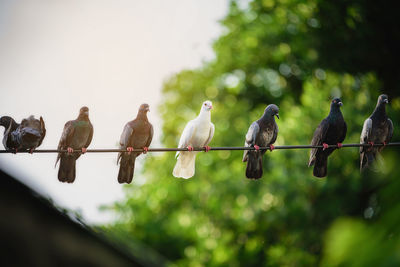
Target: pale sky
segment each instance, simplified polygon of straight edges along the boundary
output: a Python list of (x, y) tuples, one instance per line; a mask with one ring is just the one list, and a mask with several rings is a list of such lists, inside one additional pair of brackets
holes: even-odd
[[(226, 15), (228, 8), (227, 0), (75, 0), (0, 0), (0, 116), (10, 115), (18, 122), (30, 115), (43, 116), (47, 130), (46, 138), (39, 149), (56, 149), (65, 121), (77, 118), (80, 106), (89, 106), (89, 115), (94, 128), (94, 135), (90, 148), (116, 148), (125, 123), (134, 118), (141, 103), (148, 103), (150, 107), (149, 119), (153, 124), (156, 138), (151, 146), (159, 146), (158, 138), (161, 133), (161, 123), (156, 106), (162, 102), (161, 91), (163, 80), (183, 69), (200, 67), (203, 61), (211, 60), (214, 56), (211, 46), (213, 41), (221, 34), (222, 28), (217, 22)], [(57, 171), (54, 167), (56, 154), (0, 154), (0, 168), (16, 177), (44, 195), (52, 198), (57, 205), (82, 212), (85, 221), (89, 223), (100, 223), (112, 220), (113, 215), (98, 211), (99, 205), (112, 203), (124, 197), (123, 188), (117, 181), (116, 153), (92, 153), (81, 156), (77, 163), (77, 177), (73, 184), (60, 183), (57, 178)], [(144, 183), (137, 170), (134, 179), (135, 183)]]

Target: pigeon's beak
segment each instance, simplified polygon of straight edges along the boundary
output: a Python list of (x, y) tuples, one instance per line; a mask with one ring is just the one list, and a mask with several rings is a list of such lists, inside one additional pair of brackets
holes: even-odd
[(275, 116), (279, 119), (280, 119), (279, 114), (280, 113), (276, 113)]
[(339, 107), (340, 106), (343, 106), (343, 103), (342, 102), (338, 102)]
[(86, 111), (83, 113), (88, 116), (90, 114), (88, 113), (90, 112)]
[(386, 99), (385, 98), (384, 103), (389, 103), (388, 99)]
[(210, 104), (210, 111), (213, 107), (212, 104), (211, 106)]
[(145, 110), (145, 111), (150, 112), (150, 110), (148, 106)]

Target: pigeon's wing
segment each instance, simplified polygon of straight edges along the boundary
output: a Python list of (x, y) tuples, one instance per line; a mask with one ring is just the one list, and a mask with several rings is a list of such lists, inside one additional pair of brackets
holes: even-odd
[[(360, 144), (367, 144), (372, 130), (372, 120), (373, 119), (369, 118), (365, 120), (361, 134), (360, 139)], [(364, 147), (362, 146), (360, 146), (360, 152), (361, 154), (364, 150)]]
[[(74, 121), (68, 121), (64, 126), (63, 132), (58, 145), (58, 150), (60, 150), (64, 149), (68, 147), (72, 141), (72, 140), (74, 133), (75, 128), (74, 125)], [(55, 164), (56, 166), (59, 160), (60, 160), (61, 156), (62, 153), (58, 153), (57, 159)]]
[(63, 130), (61, 138), (59, 142), (58, 149), (63, 149), (67, 147), (72, 141), (73, 136), (75, 129), (74, 125), (74, 121), (68, 121), (65, 125)]
[(215, 129), (215, 128), (214, 124), (210, 122), (210, 129), (209, 136), (204, 145), (206, 146), (207, 145), (210, 143), (214, 135)]
[(393, 134), (394, 129), (392, 120), (388, 118), (387, 120), (388, 124), (388, 134), (386, 138), (386, 143), (389, 143), (391, 141)]
[(149, 135), (145, 146), (148, 147), (150, 146), (153, 136), (154, 132), (152, 124), (148, 123), (150, 124)]
[[(245, 142), (245, 147), (250, 147), (255, 145), (255, 142), (257, 137), (260, 130), (260, 128), (257, 122), (253, 122), (250, 126), (246, 135)], [(247, 155), (249, 151), (245, 149), (243, 157), (243, 162), (247, 161)]]
[[(180, 138), (178, 148), (184, 148), (188, 146), (195, 131), (196, 127), (195, 121), (193, 120), (191, 121), (189, 121), (185, 127)], [(176, 156), (176, 158), (179, 154), (179, 151), (177, 151)]]
[[(314, 146), (322, 145), (323, 141), (325, 138), (329, 128), (329, 124), (327, 119), (323, 119), (315, 131), (311, 142), (311, 145)], [(312, 148), (311, 150), (309, 162), (309, 166), (310, 166), (314, 163), (315, 159), (315, 156), (318, 150), (318, 148)]]
[(271, 138), (270, 144), (274, 144), (277, 138), (278, 132), (278, 126), (275, 121), (274, 127), (273, 131), (274, 129), (274, 131), (272, 139)]
[(41, 131), (42, 132), (41, 139), (40, 138), (38, 146), (40, 146), (42, 144), (42, 140), (43, 141), (46, 134), (46, 130), (44, 121), (41, 115), (40, 119)]
[(88, 138), (86, 143), (84, 147), (87, 148), (90, 144), (92, 140), (94, 131), (93, 126), (89, 120), (89, 125), (90, 129), (88, 130), (90, 130)]
[[(127, 123), (125, 126), (120, 138), (120, 149), (125, 149), (127, 148), (132, 135), (133, 135), (133, 128), (132, 128), (130, 123)], [(117, 160), (117, 165), (119, 161), (123, 154), (121, 151), (118, 155)]]
[(343, 126), (342, 133), (339, 139), (339, 142), (342, 143), (345, 139), (347, 132), (347, 126), (346, 122), (343, 122)]

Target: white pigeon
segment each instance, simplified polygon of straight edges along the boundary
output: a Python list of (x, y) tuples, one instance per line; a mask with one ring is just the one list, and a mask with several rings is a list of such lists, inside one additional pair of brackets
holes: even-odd
[[(211, 148), (207, 146), (213, 137), (215, 128), (213, 123), (211, 121), (211, 117), (212, 101), (205, 101), (202, 105), (199, 116), (194, 119), (188, 122), (184, 129), (179, 142), (179, 148), (184, 148), (186, 147), (191, 150), (195, 147), (204, 147), (206, 152)], [(179, 177), (187, 179), (192, 177), (195, 172), (195, 159), (198, 152), (194, 151), (178, 151), (176, 154), (177, 162), (174, 168), (173, 173), (174, 177)]]

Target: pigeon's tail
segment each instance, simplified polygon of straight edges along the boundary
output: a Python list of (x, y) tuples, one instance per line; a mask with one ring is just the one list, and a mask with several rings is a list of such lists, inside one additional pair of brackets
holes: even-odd
[(360, 171), (362, 171), (371, 166), (371, 165), (374, 161), (376, 157), (376, 152), (372, 151), (365, 151), (360, 154)]
[(248, 151), (250, 152), (247, 155), (247, 162), (246, 173), (246, 177), (250, 179), (257, 179), (261, 178), (263, 174), (262, 161), (262, 154), (259, 152), (252, 152)]
[(190, 178), (194, 176), (195, 170), (195, 160), (197, 152), (181, 152), (178, 157), (177, 162), (174, 168), (173, 172), (173, 176), (182, 178), (186, 179)]
[(136, 157), (124, 156), (122, 156), (121, 159), (119, 171), (118, 176), (118, 182), (122, 184), (123, 183), (125, 183), (130, 184), (132, 181), (134, 173), (135, 161)]
[(62, 182), (73, 183), (75, 179), (75, 177), (76, 171), (75, 173), (76, 158), (72, 156), (66, 155), (62, 155), (60, 159), (60, 163), (59, 167), (58, 176), (59, 181)]
[(315, 177), (322, 177), (320, 178), (327, 176), (327, 168), (328, 156), (323, 154), (322, 154), (315, 156), (315, 161), (314, 165), (313, 174)]

